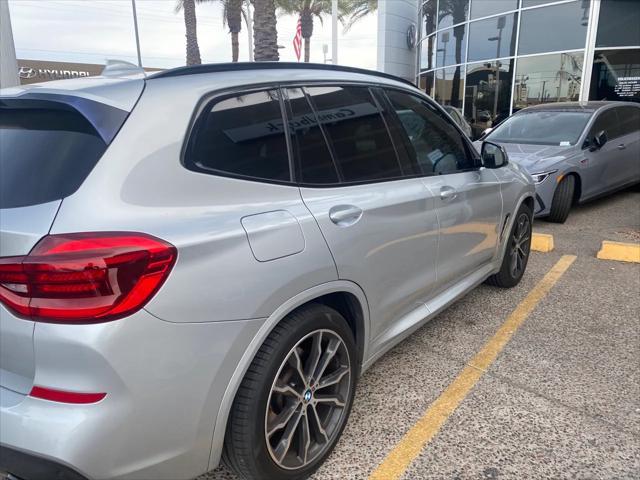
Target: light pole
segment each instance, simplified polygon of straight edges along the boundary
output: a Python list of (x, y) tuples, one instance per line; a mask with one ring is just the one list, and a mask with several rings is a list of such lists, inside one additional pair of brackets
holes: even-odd
[[(489, 41), (497, 41), (496, 59), (500, 57), (501, 41), (503, 30), (506, 24), (506, 16), (502, 16), (497, 19), (498, 36), (488, 38)], [(498, 101), (499, 87), (499, 82), (500, 64), (499, 60), (496, 60), (495, 77), (495, 89), (494, 96), (493, 117), (494, 120), (497, 116)]]
[(245, 19), (247, 28), (248, 40), (248, 47), (249, 61), (253, 61), (253, 33), (251, 4), (251, 0), (246, 0), (246, 8), (247, 14)]

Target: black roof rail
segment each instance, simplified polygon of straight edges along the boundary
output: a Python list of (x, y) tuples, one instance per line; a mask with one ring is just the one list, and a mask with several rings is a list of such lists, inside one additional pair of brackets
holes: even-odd
[(410, 81), (394, 75), (382, 72), (354, 67), (329, 64), (286, 62), (236, 62), (234, 63), (218, 63), (179, 67), (162, 71), (148, 76), (147, 79), (167, 78), (197, 74), (233, 71), (260, 70), (269, 69), (267, 70), (289, 69), (306, 70), (304, 69), (335, 71), (364, 74), (385, 78), (401, 82), (415, 87), (416, 85)]

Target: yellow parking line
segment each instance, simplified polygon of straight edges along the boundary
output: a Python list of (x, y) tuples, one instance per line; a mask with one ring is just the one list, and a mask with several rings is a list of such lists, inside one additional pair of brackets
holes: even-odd
[(598, 259), (612, 260), (619, 261), (636, 263), (640, 263), (640, 244), (607, 241), (603, 241), (601, 249), (597, 254)]
[(550, 252), (554, 250), (554, 236), (547, 234), (533, 233), (532, 237), (531, 250), (546, 253)]
[(370, 475), (369, 480), (390, 480), (400, 478), (412, 462), (421, 452), (468, 394), (511, 338), (517, 329), (562, 276), (576, 259), (574, 255), (564, 255), (515, 309), (499, 329), (455, 379), (434, 402), (416, 424), (411, 428), (377, 468)]

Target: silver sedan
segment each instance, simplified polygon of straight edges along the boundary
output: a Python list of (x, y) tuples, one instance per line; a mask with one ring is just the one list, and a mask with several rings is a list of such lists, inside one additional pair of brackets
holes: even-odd
[(536, 186), (536, 217), (546, 217), (553, 222), (562, 223), (567, 219), (572, 205), (598, 197), (640, 182), (640, 105), (626, 102), (568, 102), (566, 103), (543, 104), (521, 110), (485, 136), (483, 140), (501, 144), (508, 152), (510, 160), (525, 168), (533, 176)]

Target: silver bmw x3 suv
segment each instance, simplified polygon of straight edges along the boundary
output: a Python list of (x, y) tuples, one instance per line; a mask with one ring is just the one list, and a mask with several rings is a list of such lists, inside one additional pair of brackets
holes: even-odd
[(216, 467), (222, 458), (243, 478), (288, 479), (308, 477), (330, 453), (347, 422), (358, 377), (382, 354), (485, 279), (499, 287), (513, 287), (523, 276), (529, 255), (534, 189), (530, 176), (508, 161), (502, 147), (486, 142), (481, 155), (442, 109), (409, 83), (384, 74), (349, 68), (290, 64), (222, 64), (169, 70), (152, 76), (114, 74), (3, 90), (0, 99), (0, 249), (0, 470), (22, 479), (189, 479)]

